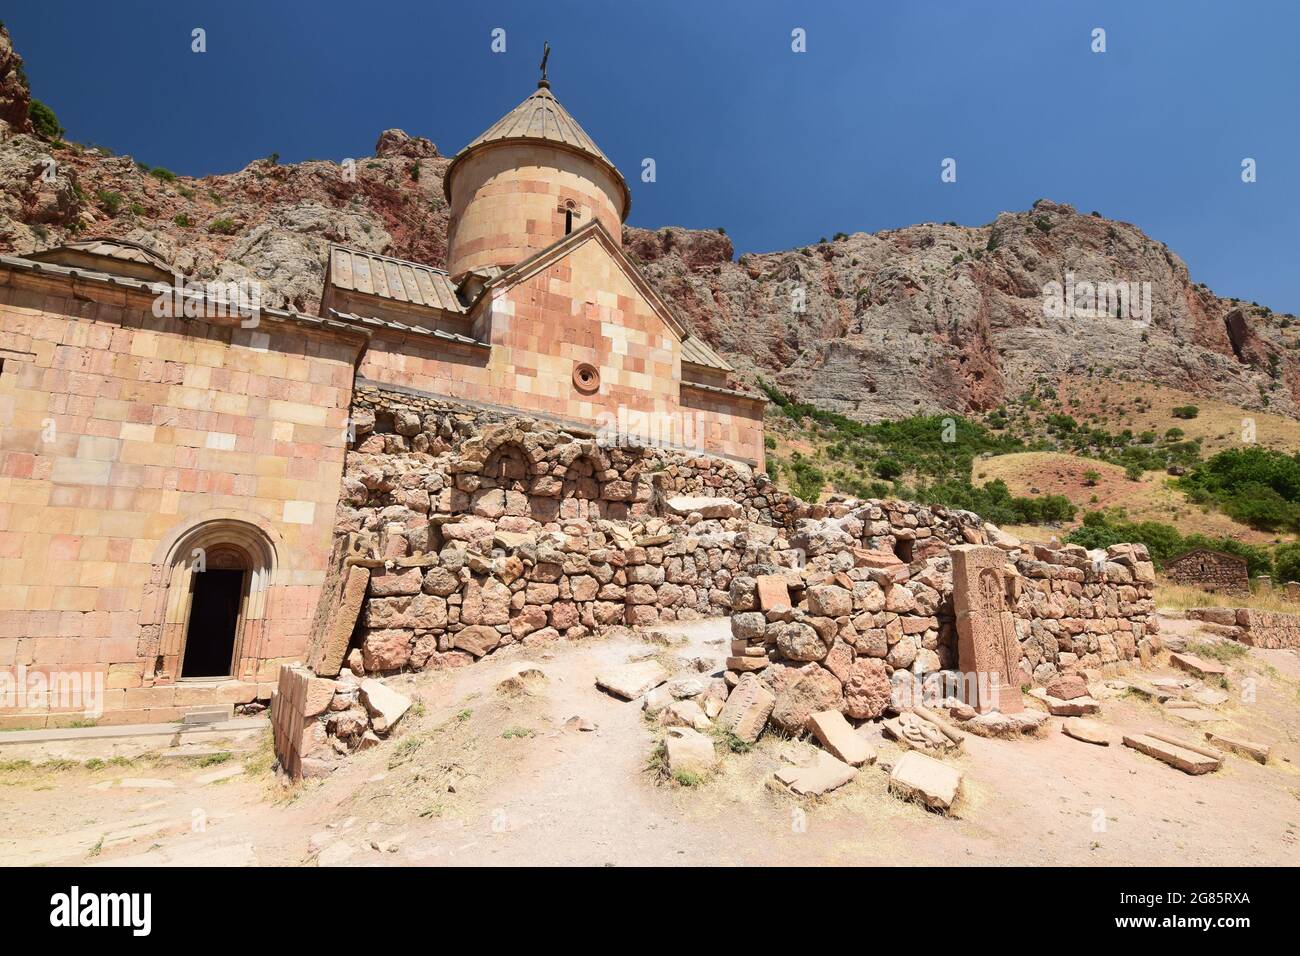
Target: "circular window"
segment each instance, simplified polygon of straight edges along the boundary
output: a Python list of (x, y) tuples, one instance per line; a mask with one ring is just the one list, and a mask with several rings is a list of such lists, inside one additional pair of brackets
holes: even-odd
[(588, 363), (581, 363), (574, 368), (573, 375), (574, 386), (581, 394), (593, 394), (599, 389), (600, 379), (598, 370), (592, 365)]

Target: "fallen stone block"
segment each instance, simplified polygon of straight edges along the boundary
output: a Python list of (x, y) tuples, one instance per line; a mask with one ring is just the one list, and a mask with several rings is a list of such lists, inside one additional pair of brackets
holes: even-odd
[(702, 707), (696, 701), (688, 699), (676, 700), (662, 711), (659, 716), (661, 724), (667, 726), (686, 726), (702, 731), (708, 730), (711, 724)]
[(1218, 721), (1225, 719), (1219, 714), (1199, 707), (1192, 701), (1185, 701), (1179, 706), (1175, 706), (1175, 701), (1169, 701), (1165, 707), (1165, 713), (1189, 723), (1202, 723)]
[(725, 665), (726, 669), (742, 673), (748, 673), (760, 671), (769, 666), (770, 660), (765, 656), (730, 656), (726, 658)]
[(911, 712), (904, 712), (893, 718), (883, 721), (882, 730), (885, 736), (895, 741), (905, 748), (942, 753), (958, 748), (959, 744), (947, 736), (941, 727)]
[(1185, 742), (1171, 742), (1147, 733), (1123, 737), (1124, 745), (1162, 761), (1188, 774), (1197, 775), (1215, 771), (1221, 766), (1222, 760), (1200, 752)]
[(829, 753), (819, 751), (816, 757), (808, 766), (783, 767), (775, 772), (775, 778), (795, 793), (801, 795), (820, 795), (841, 787), (856, 777), (858, 770)]
[(1208, 687), (1200, 687), (1189, 692), (1188, 696), (1193, 700), (1207, 707), (1218, 707), (1228, 702), (1230, 696), (1225, 692)]
[(409, 709), (412, 703), (411, 699), (388, 687), (375, 678), (366, 678), (360, 682), (360, 698), (371, 717), (374, 730), (381, 734), (389, 733), (396, 725)]
[(972, 718), (960, 722), (960, 728), (981, 737), (1006, 739), (1027, 735), (1035, 735), (1049, 722), (1048, 712), (1034, 709), (1027, 709), (1019, 712), (1008, 714), (995, 711), (979, 714)]
[(1082, 697), (1089, 696), (1088, 685), (1081, 675), (1075, 674), (1068, 674), (1059, 676), (1048, 682), (1045, 689), (1048, 696), (1067, 701)]
[(616, 666), (596, 674), (595, 681), (597, 687), (626, 700), (634, 700), (668, 680), (668, 672), (655, 660), (645, 660), (637, 662)]
[(669, 729), (665, 742), (665, 751), (667, 766), (670, 774), (687, 773), (703, 774), (713, 770), (717, 762), (717, 755), (712, 738), (708, 737), (689, 727), (674, 727)]
[(1271, 747), (1268, 745), (1232, 736), (1206, 731), (1205, 736), (1206, 740), (1225, 749), (1247, 756), (1261, 764), (1266, 764), (1271, 752)]
[(1036, 688), (1029, 691), (1030, 695), (1046, 705), (1050, 714), (1054, 716), (1071, 717), (1083, 716), (1097, 713), (1101, 707), (1094, 698), (1086, 695), (1067, 700), (1063, 700), (1050, 695), (1044, 688)]
[(1171, 663), (1179, 668), (1202, 678), (1216, 676), (1222, 676), (1226, 674), (1226, 668), (1217, 662), (1207, 661), (1197, 656), (1187, 653), (1173, 653), (1170, 658)]
[(1109, 746), (1112, 741), (1112, 735), (1102, 724), (1081, 718), (1074, 717), (1064, 720), (1062, 727), (1063, 733), (1071, 738), (1092, 744), (1103, 746)]
[(959, 792), (963, 776), (958, 770), (912, 749), (903, 754), (895, 764), (889, 778), (889, 790), (903, 799), (917, 800), (929, 808), (945, 812), (949, 811)]
[(872, 764), (876, 759), (876, 753), (869, 743), (853, 729), (839, 710), (817, 712), (810, 717), (809, 724), (812, 733), (827, 751), (848, 765), (855, 767)]

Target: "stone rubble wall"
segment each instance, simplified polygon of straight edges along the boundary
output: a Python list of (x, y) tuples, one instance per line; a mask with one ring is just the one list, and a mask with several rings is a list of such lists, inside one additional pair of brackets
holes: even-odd
[[(1106, 666), (1134, 659), (1156, 629), (1152, 596), (1155, 569), (1142, 545), (1121, 545), (1094, 553), (1075, 546), (1027, 549), (989, 524), (981, 529), (966, 523), (967, 515), (891, 502), (870, 502), (833, 521), (805, 530), (801, 540), (814, 542), (815, 557), (803, 569), (734, 578), (731, 590), (733, 640), (726, 678), (735, 687), (746, 672), (754, 672), (776, 698), (770, 720), (789, 733), (802, 733), (811, 714), (835, 709), (854, 719), (872, 719), (882, 715), (899, 681), (927, 682), (931, 677), (948, 678), (948, 686), (961, 686), (952, 601), (952, 563), (945, 546), (905, 565), (895, 551), (879, 546), (904, 529), (938, 518), (933, 528), (951, 534), (955, 526), (967, 538), (989, 537), (1007, 552), (1007, 597), (1021, 645), (1020, 671), (1024, 683), (1049, 681), (1059, 673)], [(866, 530), (861, 541), (844, 541), (837, 532)], [(888, 517), (888, 529), (878, 524), (882, 513)]]
[(1193, 608), (1186, 611), (1186, 617), (1226, 628), (1232, 637), (1244, 644), (1265, 649), (1300, 648), (1300, 615), (1243, 608)]
[(277, 687), (272, 696), (271, 715), (274, 748), (280, 768), (290, 779), (323, 776), (337, 768), (340, 758), (376, 745), (393, 730), (412, 704), (410, 700), (376, 680), (359, 678), (347, 670), (334, 679), (317, 676), (309, 669), (298, 665), (283, 665), (280, 671)]
[(1145, 545), (1121, 544), (1092, 552), (1074, 544), (1055, 549), (1035, 546), (1032, 556), (1024, 552), (1014, 561), (1020, 587), (1013, 608), (1023, 653), (1022, 666), (1036, 682), (1046, 683), (1058, 672), (1081, 668), (1090, 669), (1134, 659), (1143, 640), (1157, 631), (1153, 593), (1155, 572)]
[[(887, 500), (838, 499), (812, 506), (777, 491), (770, 481), (726, 460), (657, 449), (603, 447), (594, 440), (538, 421), (362, 385), (352, 412), (357, 440), (347, 459), (337, 533), (350, 537), (349, 561), (363, 554), (371, 573), (347, 665), (356, 674), (461, 666), (503, 646), (579, 638), (607, 628), (734, 614), (733, 675), (773, 665), (770, 681), (795, 681), (823, 670), (839, 685), (871, 687), (898, 671), (923, 675), (956, 667), (949, 547), (960, 543), (995, 544), (1007, 551), (1025, 680), (1046, 681), (1062, 669), (1102, 666), (1131, 658), (1153, 622), (1151, 592), (1154, 574), (1143, 548), (1125, 545), (1094, 553), (1075, 547), (1029, 549), (972, 513)], [(792, 603), (782, 609), (752, 607), (757, 577), (782, 575)]]

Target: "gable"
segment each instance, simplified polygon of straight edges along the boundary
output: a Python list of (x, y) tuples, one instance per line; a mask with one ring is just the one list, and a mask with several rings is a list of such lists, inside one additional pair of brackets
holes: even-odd
[[(592, 220), (572, 233), (507, 270), (487, 284), (476, 306), (554, 265), (568, 260), (586, 266), (577, 275), (578, 281), (594, 290), (604, 290), (637, 299), (656, 317), (679, 346), (688, 334), (667, 303), (661, 298), (647, 279), (624, 253), (599, 220)], [(585, 250), (583, 255), (573, 258), (579, 250)], [(602, 250), (603, 255), (596, 254), (596, 249)]]

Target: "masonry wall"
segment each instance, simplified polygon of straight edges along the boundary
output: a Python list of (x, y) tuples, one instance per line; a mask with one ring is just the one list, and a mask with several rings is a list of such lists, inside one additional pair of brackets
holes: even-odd
[(1166, 562), (1164, 573), (1169, 580), (1178, 584), (1202, 588), (1213, 593), (1238, 594), (1249, 594), (1250, 590), (1246, 561), (1238, 557), (1206, 550), (1198, 550)]
[[(103, 673), (108, 688), (105, 721), (174, 719), (189, 704), (251, 700), (264, 694), (257, 681), (273, 681), (278, 663), (301, 656), (312, 611), (327, 568), (342, 469), (353, 365), (360, 342), (340, 340), (264, 316), (258, 329), (240, 329), (237, 320), (155, 319), (151, 296), (119, 287), (0, 271), (0, 344), (5, 362), (0, 380), (0, 667)], [(176, 686), (174, 598), (165, 592), (171, 548), (197, 527), (230, 521), (265, 539), (273, 552), (259, 603), (262, 624), (249, 631), (237, 680), (218, 686)], [(83, 718), (45, 712), (0, 716), (0, 726), (38, 726)]]

